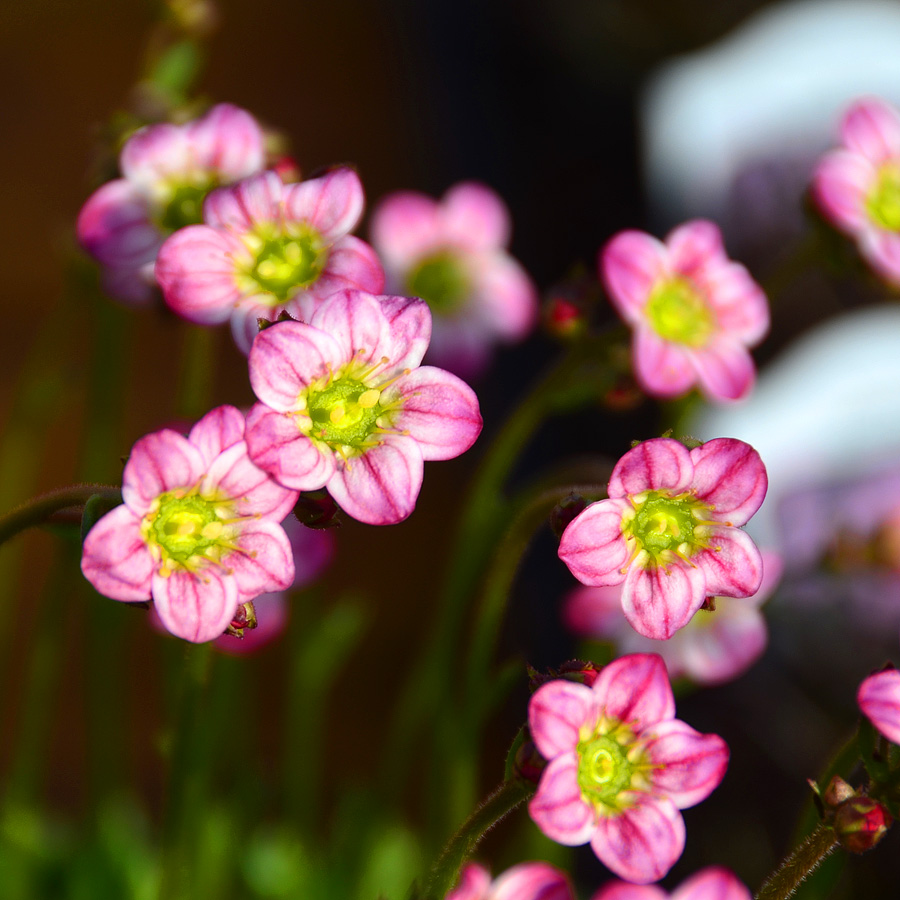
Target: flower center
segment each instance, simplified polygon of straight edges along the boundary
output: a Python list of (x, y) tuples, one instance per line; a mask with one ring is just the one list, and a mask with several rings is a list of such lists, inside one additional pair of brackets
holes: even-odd
[(410, 273), (408, 279), (408, 293), (425, 300), (434, 311), (446, 314), (456, 309), (471, 291), (466, 274), (457, 256), (448, 251), (440, 251), (422, 260)]
[(577, 780), (583, 796), (586, 801), (595, 805), (618, 807), (617, 798), (620, 793), (630, 787), (637, 767), (628, 757), (628, 747), (619, 742), (618, 737), (634, 738), (628, 731), (622, 736), (618, 731), (604, 734), (595, 734), (579, 743), (576, 748), (578, 759)]
[(893, 163), (887, 163), (880, 168), (874, 187), (866, 199), (867, 211), (876, 224), (891, 231), (900, 231), (900, 165)]
[(343, 377), (331, 381), (324, 389), (316, 390), (311, 388), (307, 397), (307, 413), (312, 421), (312, 436), (332, 445), (346, 446), (361, 450), (377, 427), (377, 419), (385, 411), (380, 403), (381, 391), (351, 377)]
[(203, 201), (211, 189), (216, 186), (214, 182), (210, 181), (199, 184), (184, 184), (176, 185), (168, 196), (165, 205), (158, 217), (158, 225), (167, 232), (173, 232), (189, 225), (198, 224), (203, 221), (202, 209)]
[(301, 232), (261, 238), (253, 243), (255, 261), (247, 273), (256, 289), (272, 295), (272, 305), (280, 305), (290, 299), (295, 293), (308, 287), (318, 279), (327, 262), (327, 250), (321, 237), (314, 229), (307, 228)]
[(700, 347), (706, 344), (715, 326), (714, 316), (702, 294), (684, 278), (675, 277), (665, 281), (654, 289), (649, 299), (646, 310), (652, 328), (663, 339), (693, 347)]
[(220, 516), (223, 511), (223, 502), (203, 498), (196, 494), (180, 495), (180, 491), (161, 495), (142, 521), (142, 534), (149, 545), (157, 547), (163, 563), (174, 563), (188, 569), (204, 560), (217, 561), (229, 546), (228, 542), (223, 540), (226, 523)]
[(631, 498), (635, 508), (634, 516), (623, 524), (623, 531), (632, 534), (641, 548), (649, 553), (655, 564), (659, 564), (661, 557), (666, 554), (688, 557), (707, 544), (704, 537), (696, 531), (708, 507), (691, 498), (690, 493), (671, 498), (666, 492), (651, 492)]

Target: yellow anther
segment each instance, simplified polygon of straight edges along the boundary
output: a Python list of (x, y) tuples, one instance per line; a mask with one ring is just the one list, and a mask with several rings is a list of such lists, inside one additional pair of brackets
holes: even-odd
[(377, 403), (380, 397), (381, 392), (376, 389), (369, 389), (362, 393), (357, 400), (358, 405), (363, 408), (368, 409), (373, 408)]
[(202, 537), (210, 540), (214, 540), (220, 536), (225, 525), (220, 521), (208, 522), (202, 529), (201, 532)]
[(295, 265), (300, 262), (302, 255), (300, 247), (296, 242), (292, 241), (284, 245), (284, 258), (290, 263)]
[(258, 274), (264, 278), (272, 278), (278, 273), (278, 267), (272, 260), (264, 260), (258, 264), (257, 268)]
[(336, 404), (331, 410), (329, 414), (329, 419), (332, 424), (336, 425), (342, 421), (345, 416), (346, 412), (343, 404)]

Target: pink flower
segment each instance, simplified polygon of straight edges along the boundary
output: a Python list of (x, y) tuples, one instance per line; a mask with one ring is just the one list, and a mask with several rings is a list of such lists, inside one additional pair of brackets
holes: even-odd
[(354, 518), (374, 525), (400, 522), (412, 512), (421, 486), (424, 460), (450, 459), (470, 448), (482, 426), (476, 394), (456, 376), (434, 367), (417, 367), (428, 345), (431, 318), (425, 302), (397, 297), (377, 297), (358, 291), (343, 291), (325, 300), (306, 323), (282, 322), (265, 329), (256, 337), (249, 355), (250, 382), (260, 402), (248, 414), (247, 443), (253, 461), (287, 487), (302, 491), (326, 487), (340, 507)]
[(372, 248), (350, 234), (362, 215), (364, 198), (362, 186), (355, 170), (340, 167), (319, 178), (285, 185), (275, 172), (266, 172), (210, 194), (203, 206), (205, 224), (191, 226), (173, 234), (160, 249), (155, 271), (167, 304), (182, 317), (200, 324), (217, 324), (230, 320), (235, 342), (246, 353), (258, 331), (258, 318), (274, 321), (284, 312), (305, 322), (322, 300), (341, 289), (356, 288), (379, 293), (384, 286), (384, 272)]
[(573, 632), (597, 640), (611, 640), (619, 653), (656, 652), (662, 656), (672, 679), (684, 676), (699, 684), (710, 685), (722, 683), (735, 678), (751, 666), (764, 651), (767, 641), (767, 629), (760, 607), (773, 591), (781, 576), (782, 566), (780, 558), (772, 552), (763, 552), (763, 578), (759, 591), (747, 598), (715, 598), (715, 609), (699, 612), (667, 641), (653, 640), (637, 633), (622, 615), (621, 586), (578, 587), (568, 595), (563, 612), (564, 619)]
[(488, 186), (466, 181), (451, 188), (439, 202), (423, 194), (409, 191), (394, 193), (382, 200), (372, 216), (371, 239), (387, 270), (389, 290), (422, 298), (428, 303), (434, 315), (434, 336), (428, 359), (464, 376), (476, 374), (485, 367), (495, 341), (518, 341), (529, 333), (537, 316), (537, 293), (525, 270), (506, 251), (510, 235), (509, 213), (503, 201)]
[(727, 258), (719, 229), (712, 221), (696, 220), (685, 223), (670, 233), (664, 243), (643, 232), (628, 230), (615, 235), (602, 250), (599, 260), (600, 273), (617, 312), (633, 328), (633, 357), (636, 377), (649, 394), (664, 397), (682, 395), (696, 384), (711, 399), (733, 400), (746, 396), (753, 384), (756, 372), (748, 350), (762, 339), (770, 326), (766, 296), (744, 267)]
[(889, 669), (867, 677), (860, 686), (857, 697), (858, 704), (862, 712), (883, 735), (895, 744), (900, 744), (900, 670)]
[(858, 100), (844, 115), (840, 128), (843, 146), (825, 155), (817, 166), (812, 183), (812, 195), (825, 216), (838, 228), (854, 239), (861, 253), (880, 277), (900, 287), (900, 112), (881, 99), (871, 97)]
[(233, 619), (239, 605), (263, 593), (287, 589), (295, 577), (290, 544), (280, 523), (296, 502), (298, 494), (277, 484), (250, 461), (244, 439), (244, 417), (235, 407), (225, 406), (212, 410), (195, 425), (187, 438), (167, 429), (144, 436), (134, 446), (123, 473), (123, 504), (99, 520), (84, 539), (82, 573), (102, 595), (124, 601), (152, 600), (162, 622), (171, 633), (196, 643), (218, 638)]
[(79, 214), (76, 226), (77, 238), (86, 251), (103, 265), (104, 288), (113, 296), (136, 306), (150, 302), (154, 293), (153, 265), (165, 237), (179, 228), (202, 221), (201, 201), (212, 188), (244, 178), (261, 170), (264, 163), (263, 135), (257, 123), (248, 112), (227, 104), (219, 104), (201, 118), (183, 125), (159, 124), (140, 129), (124, 144), (119, 161), (123, 177), (106, 183), (89, 198)]
[(758, 592), (762, 578), (762, 559), (751, 538), (737, 527), (746, 523), (761, 505), (767, 486), (766, 470), (756, 450), (741, 441), (723, 438), (712, 440), (690, 451), (677, 440), (660, 438), (642, 442), (623, 456), (615, 466), (608, 487), (608, 499), (593, 503), (572, 521), (562, 535), (558, 554), (578, 580), (589, 586), (622, 585), (622, 604), (627, 621), (643, 636), (665, 640), (684, 626), (709, 596), (746, 597)]
[(721, 867), (708, 867), (685, 881), (670, 895), (657, 886), (639, 886), (618, 881), (605, 884), (599, 891), (594, 894), (591, 900), (752, 900), (750, 892), (730, 871)]
[(723, 779), (729, 754), (726, 743), (716, 735), (702, 735), (675, 717), (674, 699), (662, 658), (651, 654), (636, 654), (619, 658), (604, 668), (592, 687), (563, 680), (547, 683), (536, 691), (529, 704), (529, 725), (534, 742), (548, 762), (529, 808), (532, 819), (548, 837), (567, 846), (589, 843), (600, 860), (617, 875), (631, 882), (648, 883), (662, 878), (683, 853), (686, 831), (680, 810), (694, 805), (708, 796)]
[(556, 868), (544, 862), (529, 862), (514, 866), (492, 882), (487, 870), (479, 865), (470, 863), (463, 868), (458, 886), (447, 895), (445, 900), (574, 900), (574, 894), (566, 876)]

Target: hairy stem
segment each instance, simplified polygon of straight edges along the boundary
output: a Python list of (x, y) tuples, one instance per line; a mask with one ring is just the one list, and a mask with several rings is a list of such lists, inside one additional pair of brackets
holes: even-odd
[(786, 900), (793, 895), (800, 885), (836, 847), (838, 843), (836, 835), (830, 826), (820, 823), (812, 833), (785, 859), (779, 867), (764, 883), (757, 894), (755, 900)]

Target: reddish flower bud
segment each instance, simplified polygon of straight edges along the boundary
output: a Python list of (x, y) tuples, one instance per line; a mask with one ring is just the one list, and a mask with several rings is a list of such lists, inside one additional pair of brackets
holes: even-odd
[(253, 601), (248, 601), (239, 605), (234, 617), (224, 632), (236, 638), (243, 638), (245, 630), (251, 630), (256, 628), (258, 624), (255, 608)]
[(529, 684), (529, 690), (533, 692), (546, 683), (555, 680), (562, 679), (583, 684), (591, 688), (603, 668), (594, 663), (577, 660), (571, 660), (561, 665), (559, 669), (550, 669), (545, 674), (530, 667), (528, 668)]
[(842, 777), (835, 775), (831, 780), (821, 796), (824, 804), (830, 807), (837, 807), (849, 799), (856, 796), (856, 791)]
[(587, 322), (583, 308), (579, 303), (560, 295), (552, 295), (545, 305), (544, 314), (545, 325), (548, 332), (556, 337), (568, 339), (578, 336), (584, 332)]
[(301, 181), (302, 175), (298, 162), (292, 157), (288, 155), (282, 155), (275, 160), (271, 167), (285, 184), (295, 183)]
[(833, 826), (842, 847), (850, 852), (862, 853), (872, 848), (883, 838), (892, 822), (892, 818), (885, 808), (875, 799), (863, 796), (850, 798), (842, 803), (835, 812)]
[(515, 775), (530, 782), (537, 784), (547, 763), (538, 751), (536, 747), (526, 726), (525, 731), (525, 737), (516, 752), (513, 764), (513, 770)]

